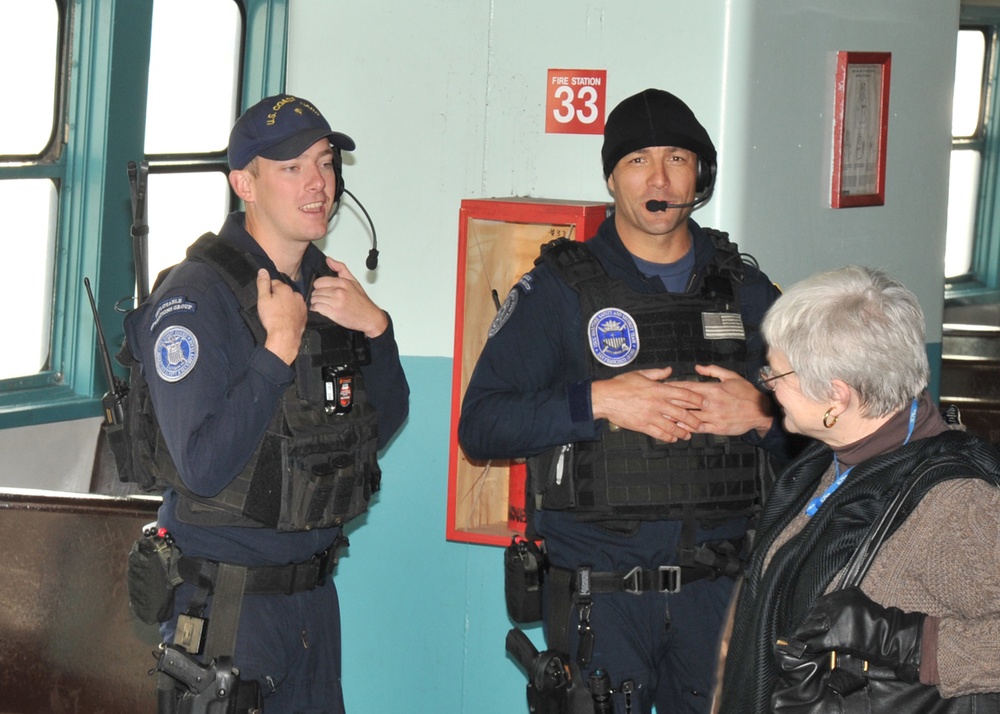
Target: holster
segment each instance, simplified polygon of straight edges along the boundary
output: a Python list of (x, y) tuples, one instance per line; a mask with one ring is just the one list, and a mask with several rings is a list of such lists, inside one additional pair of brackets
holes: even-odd
[(533, 714), (595, 714), (595, 701), (582, 678), (579, 665), (563, 653), (549, 649), (540, 654), (522, 630), (515, 628), (508, 632), (505, 649), (524, 670), (528, 677), (527, 698), (529, 711)]
[(163, 644), (155, 671), (159, 673), (157, 685), (157, 714), (254, 714), (262, 711), (262, 697), (258, 682), (239, 680), (239, 670), (232, 666), (230, 657), (219, 657), (206, 664), (197, 661), (182, 648), (171, 644)]
[(521, 624), (535, 622), (542, 619), (542, 584), (546, 567), (544, 555), (534, 542), (516, 535), (504, 552), (505, 596), (508, 615), (515, 622)]
[(570, 673), (567, 678), (567, 683), (555, 689), (538, 688), (533, 680), (528, 682), (527, 689), (527, 700), (530, 714), (593, 714), (595, 710), (594, 701), (590, 691), (584, 682), (578, 665), (573, 660), (564, 665), (569, 669)]

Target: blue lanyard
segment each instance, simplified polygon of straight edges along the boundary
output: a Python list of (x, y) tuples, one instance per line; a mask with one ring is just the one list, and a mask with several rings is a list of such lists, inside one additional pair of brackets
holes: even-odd
[[(841, 472), (836, 454), (834, 454), (834, 461), (836, 477), (833, 483), (821, 494), (810, 500), (805, 511), (805, 515), (809, 517), (814, 516), (819, 509), (828, 498), (843, 484), (853, 467), (852, 466)], [(912, 402), (909, 418), (908, 432), (903, 444), (904, 446), (909, 442), (914, 430), (917, 411), (917, 400), (915, 397)]]

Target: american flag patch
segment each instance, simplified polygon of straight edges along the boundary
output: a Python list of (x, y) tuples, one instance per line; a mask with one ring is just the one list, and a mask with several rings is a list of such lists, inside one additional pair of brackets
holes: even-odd
[(702, 313), (702, 317), (704, 338), (708, 340), (735, 339), (746, 340), (741, 314), (737, 313)]

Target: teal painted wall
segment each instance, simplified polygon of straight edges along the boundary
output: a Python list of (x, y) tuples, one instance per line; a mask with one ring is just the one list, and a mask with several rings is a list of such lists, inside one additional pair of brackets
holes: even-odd
[[(343, 678), (348, 712), (372, 712), (508, 714), (527, 710), (524, 691), (527, 678), (505, 654), (504, 639), (512, 624), (506, 616), (503, 592), (502, 548), (450, 542), (445, 538), (452, 359), (408, 356), (402, 360), (411, 388), (411, 409), (408, 422), (382, 455), (383, 485), (363, 523), (351, 527), (349, 554), (341, 560), (335, 577), (341, 599), (344, 659)], [(538, 628), (530, 633), (537, 646), (542, 642)]]

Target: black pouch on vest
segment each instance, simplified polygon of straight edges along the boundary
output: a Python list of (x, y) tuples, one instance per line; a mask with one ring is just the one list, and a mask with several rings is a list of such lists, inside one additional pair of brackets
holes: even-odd
[(177, 568), (182, 553), (165, 531), (147, 526), (138, 540), (133, 544), (128, 557), (127, 583), (130, 608), (143, 623), (154, 624), (168, 620), (173, 615), (175, 589), (182, 581)]
[(530, 540), (515, 536), (504, 552), (505, 582), (505, 596), (508, 615), (515, 622), (521, 624), (536, 622), (542, 619), (542, 582), (545, 568), (544, 557), (537, 545)]
[(567, 444), (547, 451), (529, 458), (527, 462), (530, 490), (542, 495), (541, 507), (553, 510), (564, 510), (576, 506), (575, 473), (577, 453), (573, 445)]

